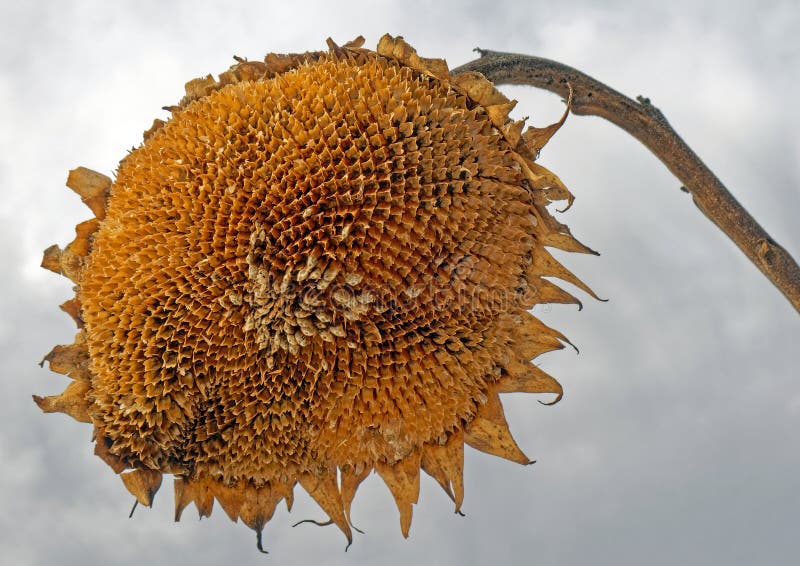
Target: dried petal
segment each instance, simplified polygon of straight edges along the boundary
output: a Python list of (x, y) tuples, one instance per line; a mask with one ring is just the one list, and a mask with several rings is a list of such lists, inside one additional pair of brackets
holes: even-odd
[(495, 391), (488, 395), (488, 401), (479, 410), (476, 416), (465, 429), (465, 442), (477, 450), (498, 456), (525, 465), (533, 463), (521, 450), (512, 437), (507, 424), (500, 400)]
[(412, 505), (417, 503), (419, 495), (419, 475), (421, 464), (421, 452), (417, 451), (397, 462), (390, 464), (380, 463), (376, 464), (376, 470), (390, 490), (394, 498), (400, 514), (401, 531), (404, 537), (408, 538), (412, 516)]
[(153, 499), (161, 484), (163, 475), (158, 470), (150, 470), (140, 469), (121, 474), (121, 478), (125, 486), (132, 495), (136, 498), (137, 502), (148, 507), (152, 505)]

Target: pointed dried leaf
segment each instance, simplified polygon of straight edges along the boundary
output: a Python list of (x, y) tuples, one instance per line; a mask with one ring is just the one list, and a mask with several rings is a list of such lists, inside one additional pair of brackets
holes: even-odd
[(566, 251), (599, 255), (599, 253), (584, 245), (572, 236), (570, 229), (565, 225), (559, 222), (549, 214), (541, 214), (537, 211), (537, 219), (543, 224), (545, 229), (543, 234), (538, 235), (537, 238), (542, 245), (549, 247), (554, 247)]
[(452, 84), (459, 90), (481, 105), (485, 107), (501, 104), (506, 104), (510, 102), (508, 98), (501, 92), (489, 81), (488, 81), (482, 73), (470, 71), (459, 74), (452, 78)]
[(188, 81), (185, 85), (185, 92), (184, 101), (192, 101), (204, 97), (217, 88), (218, 85), (216, 80), (210, 74), (203, 77), (199, 77)]
[(546, 277), (556, 277), (574, 285), (582, 290), (596, 299), (600, 299), (593, 291), (593, 290), (560, 263), (542, 246), (538, 246), (532, 251), (533, 262), (529, 270), (529, 277), (545, 276)]
[(299, 480), (300, 484), (328, 515), (333, 522), (338, 526), (347, 537), (348, 543), (352, 543), (352, 532), (348, 521), (345, 515), (341, 493), (339, 489), (335, 472), (326, 472), (319, 475), (310, 473), (302, 475)]
[(107, 437), (97, 437), (95, 445), (94, 454), (111, 467), (114, 472), (118, 474), (125, 470), (128, 467), (120, 457), (112, 453), (110, 450), (112, 443)]
[(509, 114), (517, 104), (517, 100), (511, 100), (505, 103), (492, 105), (485, 108), (493, 124), (498, 128), (503, 127), (506, 123), (510, 121)]
[(451, 499), (456, 500), (452, 490), (450, 480), (442, 465), (439, 461), (439, 456), (438, 452), (442, 451), (444, 447), (437, 444), (426, 444), (423, 447), (421, 468), (439, 483), (442, 488)]
[(525, 298), (532, 306), (536, 304), (577, 304), (580, 310), (583, 307), (581, 301), (556, 285), (544, 279), (538, 279), (531, 283)]
[(61, 267), (61, 257), (62, 251), (59, 246), (54, 244), (43, 251), (43, 258), (41, 263), (41, 267), (61, 275), (62, 274)]
[(66, 301), (60, 305), (61, 310), (67, 313), (75, 322), (79, 329), (84, 327), (84, 323), (81, 316), (81, 307), (80, 300), (76, 297), (67, 301)]
[(68, 415), (80, 422), (92, 423), (92, 421), (89, 411), (89, 403), (87, 397), (90, 386), (87, 381), (73, 381), (67, 387), (63, 393), (59, 395), (44, 397), (34, 395), (33, 399), (42, 411), (46, 413), (60, 412)]
[(554, 329), (550, 328), (530, 313), (526, 312), (521, 316), (517, 330), (518, 340), (515, 344), (515, 349), (521, 358), (526, 360), (530, 360), (544, 353), (564, 348), (563, 342), (569, 343), (566, 337), (562, 334)]
[(392, 493), (400, 514), (401, 531), (404, 537), (408, 538), (412, 517), (412, 505), (417, 503), (419, 495), (419, 475), (421, 460), (421, 451), (415, 451), (414, 453), (392, 464), (380, 463), (376, 464), (376, 470)]
[(108, 177), (100, 173), (84, 167), (79, 167), (70, 171), (66, 183), (67, 186), (78, 194), (83, 202), (89, 207), (98, 219), (104, 219), (106, 211), (106, 201), (112, 185), (112, 180)]
[(563, 397), (563, 388), (557, 380), (530, 362), (518, 360), (514, 360), (506, 365), (507, 374), (498, 381), (498, 393), (551, 393), (556, 394), (557, 398), (548, 404), (555, 404)]
[(480, 407), (475, 417), (467, 426), (465, 430), (465, 442), (474, 448), (483, 452), (504, 458), (525, 465), (532, 463), (530, 459), (523, 453), (512, 437), (504, 414), (501, 402), (496, 392), (492, 391), (489, 395), (486, 404)]
[(82, 275), (84, 267), (83, 257), (72, 252), (66, 248), (62, 254), (62, 264), (61, 269), (63, 274), (74, 283), (80, 284), (82, 280)]
[(512, 147), (516, 147), (520, 141), (521, 137), (521, 133), (524, 126), (524, 120), (521, 120), (510, 123), (501, 129), (505, 137), (509, 143)]
[(526, 166), (525, 168), (526, 174), (532, 185), (541, 191), (547, 202), (566, 200), (567, 204), (565, 208), (558, 212), (563, 212), (570, 208), (574, 201), (574, 197), (561, 180), (554, 173), (532, 161), (524, 160)]
[(444, 59), (433, 59), (423, 58), (418, 55), (415, 49), (406, 42), (402, 36), (394, 37), (388, 34), (384, 34), (380, 39), (376, 50), (378, 54), (390, 58), (395, 59), (412, 68), (426, 73), (443, 80), (450, 79), (449, 69)]
[(347, 465), (340, 468), (340, 474), (341, 494), (344, 512), (348, 521), (352, 526), (351, 513), (352, 502), (359, 486), (373, 469), (366, 466), (359, 472), (356, 471), (355, 467), (351, 465)]
[(242, 503), (239, 509), (239, 516), (246, 525), (252, 529), (258, 532), (262, 531), (264, 526), (272, 517), (278, 502), (284, 497), (269, 485), (261, 487), (257, 487), (249, 486), (244, 489)]
[(555, 123), (543, 128), (538, 128), (531, 126), (523, 135), (523, 139), (525, 143), (534, 156), (538, 156), (539, 152), (548, 142), (557, 131), (561, 128), (570, 112), (573, 93), (570, 85), (568, 98), (565, 110), (561, 118)]
[(41, 363), (48, 362), (50, 370), (61, 374), (70, 376), (74, 379), (87, 381), (92, 377), (89, 368), (89, 355), (87, 347), (85, 343), (80, 344), (60, 345), (53, 348), (43, 359)]
[(434, 444), (426, 444), (423, 449), (421, 463), (422, 468), (437, 481), (454, 502), (456, 507), (456, 512), (460, 511), (464, 495), (463, 476), (464, 442), (463, 432), (459, 431), (451, 434), (448, 440), (444, 445)]
[(123, 473), (120, 476), (125, 486), (128, 490), (136, 499), (139, 503), (148, 507), (152, 505), (153, 499), (161, 484), (163, 476), (161, 472), (157, 470), (139, 469)]
[(214, 504), (213, 480), (192, 480), (187, 478), (175, 477), (174, 482), (175, 510), (174, 520), (179, 522), (183, 511), (190, 503), (194, 502), (200, 517), (210, 517)]
[(361, 48), (365, 42), (365, 38), (360, 35), (354, 39), (344, 44), (344, 48), (354, 49)]
[(89, 253), (91, 245), (91, 238), (98, 229), (100, 225), (99, 219), (93, 219), (82, 222), (76, 225), (76, 238), (67, 247), (68, 250), (80, 256), (87, 256)]
[(229, 486), (219, 481), (213, 483), (211, 487), (214, 496), (220, 504), (225, 512), (233, 522), (237, 522), (245, 499), (245, 488), (238, 486)]

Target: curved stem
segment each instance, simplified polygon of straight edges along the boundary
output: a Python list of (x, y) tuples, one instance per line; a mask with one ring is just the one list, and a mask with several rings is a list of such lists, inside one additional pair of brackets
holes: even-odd
[(453, 70), (453, 74), (477, 70), (496, 84), (514, 84), (536, 86), (556, 93), (567, 99), (570, 85), (573, 89), (572, 112), (578, 115), (593, 115), (602, 117), (618, 126), (641, 142), (679, 179), (701, 212), (724, 232), (800, 312), (800, 267), (788, 252), (770, 237), (767, 233), (675, 131), (660, 111), (645, 98), (639, 97), (635, 101), (581, 72), (558, 62), (533, 56), (498, 52), (476, 49), (482, 57)]

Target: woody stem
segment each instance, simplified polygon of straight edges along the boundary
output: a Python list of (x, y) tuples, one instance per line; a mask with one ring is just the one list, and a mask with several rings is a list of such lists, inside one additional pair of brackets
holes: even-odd
[(790, 254), (769, 235), (675, 131), (658, 108), (652, 105), (648, 99), (639, 96), (635, 101), (587, 75), (562, 63), (538, 57), (477, 49), (481, 57), (453, 70), (453, 74), (474, 71), (480, 72), (496, 84), (529, 85), (548, 90), (567, 98), (570, 85), (573, 89), (572, 112), (577, 115), (593, 115), (602, 117), (616, 125), (637, 139), (662, 161), (681, 182), (701, 212), (731, 239), (750, 260), (783, 294), (800, 313), (800, 267)]

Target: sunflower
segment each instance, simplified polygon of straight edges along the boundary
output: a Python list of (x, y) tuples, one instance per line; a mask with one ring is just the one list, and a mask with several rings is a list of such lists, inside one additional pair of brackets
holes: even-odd
[(176, 520), (191, 501), (207, 517), (216, 499), (228, 515), (260, 533), (282, 499), (291, 508), (294, 485), (303, 487), (351, 541), (350, 507), (359, 484), (376, 470), (396, 500), (403, 536), (408, 536), (421, 470), (430, 474), (461, 509), (464, 445), (523, 464), (531, 463), (509, 433), (499, 394), (516, 392), (563, 394), (560, 383), (530, 362), (536, 355), (562, 348), (567, 339), (530, 314), (536, 304), (578, 301), (544, 277), (557, 277), (592, 292), (551, 256), (546, 247), (589, 253), (545, 208), (552, 200), (573, 200), (559, 178), (535, 162), (540, 149), (563, 122), (538, 130), (508, 118), (514, 104), (477, 72), (452, 76), (443, 60), (422, 58), (402, 38), (385, 35), (374, 51), (363, 48), (363, 37), (339, 47), (330, 40), (328, 52), (266, 56), (263, 62), (240, 60), (221, 76), (193, 79), (167, 121), (156, 120), (141, 144), (121, 161), (114, 180), (82, 167), (71, 172), (67, 182), (96, 216), (78, 225), (73, 243), (46, 249), (42, 266), (72, 279), (77, 295), (62, 306), (80, 329), (73, 344), (57, 346), (46, 356), (50, 369), (73, 378), (63, 395), (34, 399), (44, 412), (63, 412), (94, 427), (95, 453), (116, 472), (139, 503), (150, 506), (165, 474), (174, 475)]

